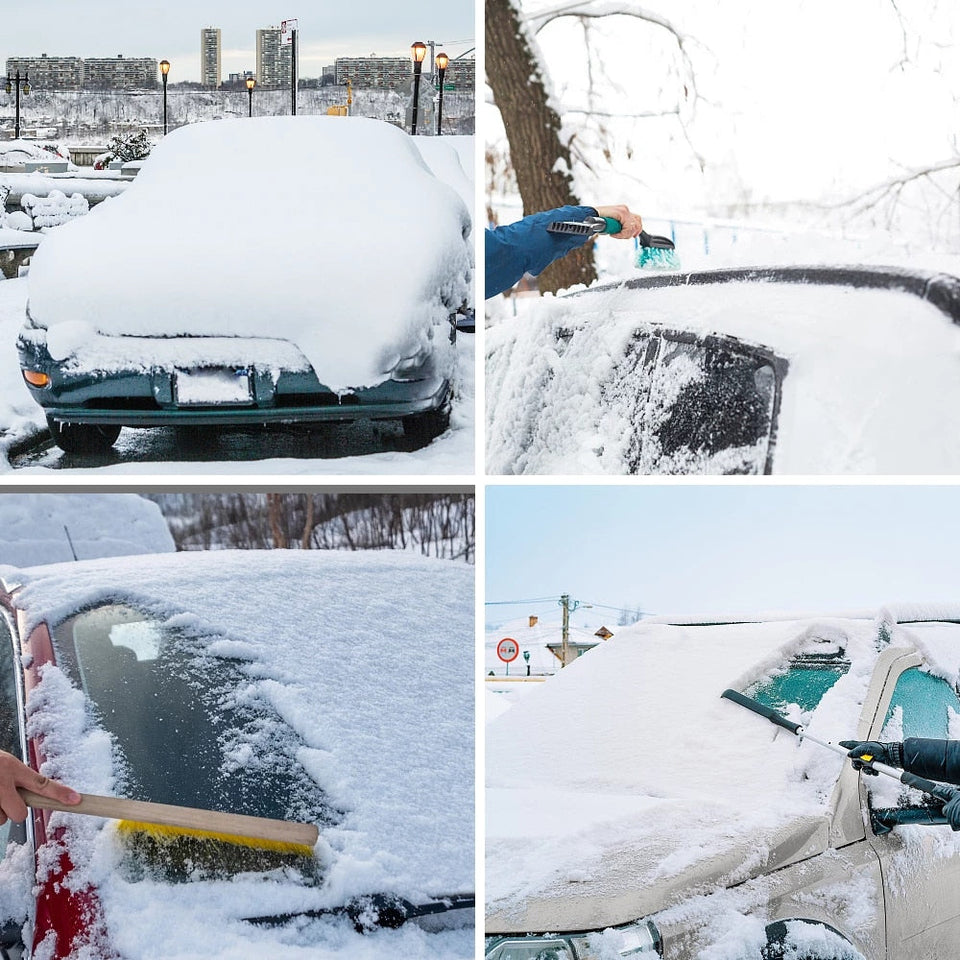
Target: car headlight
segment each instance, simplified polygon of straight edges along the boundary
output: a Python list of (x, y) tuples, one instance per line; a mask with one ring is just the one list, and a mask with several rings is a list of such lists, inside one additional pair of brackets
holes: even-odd
[(640, 958), (662, 956), (662, 940), (656, 926), (650, 921), (641, 921), (628, 925), (585, 934), (551, 934), (539, 936), (495, 936), (486, 938), (485, 960), (599, 960), (613, 957)]
[(432, 351), (425, 346), (411, 356), (403, 358), (397, 362), (390, 372), (391, 379), (399, 381), (407, 381), (425, 379), (428, 374), (426, 369), (432, 357)]

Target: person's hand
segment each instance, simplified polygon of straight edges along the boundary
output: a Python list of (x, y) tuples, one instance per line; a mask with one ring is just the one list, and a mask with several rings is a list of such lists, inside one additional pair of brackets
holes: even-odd
[(956, 831), (960, 830), (960, 792), (957, 792), (952, 799), (945, 804), (942, 809), (942, 813), (951, 827), (952, 830)]
[(618, 233), (609, 235), (616, 239), (631, 239), (639, 235), (643, 228), (642, 220), (639, 214), (632, 213), (626, 205), (614, 205), (610, 206), (595, 207), (599, 216), (612, 218), (620, 222), (623, 229)]
[(854, 769), (859, 770), (871, 775), (877, 775), (877, 771), (873, 769), (860, 758), (866, 755), (871, 756), (872, 760), (888, 765), (902, 768), (903, 760), (902, 743), (897, 742), (885, 743), (874, 741), (859, 742), (852, 741), (841, 741), (839, 745), (849, 750), (848, 755), (852, 760)]
[(0, 825), (5, 824), (9, 818), (18, 822), (25, 820), (28, 813), (27, 806), (17, 792), (17, 787), (25, 788), (33, 792), (70, 805), (80, 803), (81, 795), (67, 786), (43, 776), (22, 763), (11, 754), (0, 751)]

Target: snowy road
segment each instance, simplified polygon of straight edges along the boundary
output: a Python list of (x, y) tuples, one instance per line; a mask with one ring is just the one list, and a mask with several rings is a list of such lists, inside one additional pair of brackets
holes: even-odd
[(54, 470), (149, 474), (188, 473), (236, 474), (238, 462), (250, 473), (277, 474), (472, 475), (474, 470), (474, 439), (475, 355), (473, 335), (461, 334), (458, 340), (459, 378), (450, 429), (433, 443), (418, 449), (403, 437), (399, 423), (365, 421), (352, 425), (331, 425), (309, 430), (303, 427), (277, 427), (263, 431), (245, 430), (212, 432), (186, 443), (182, 434), (172, 428), (141, 430), (124, 429), (115, 448), (105, 456), (66, 455), (50, 443), (39, 443), (23, 454), (11, 455), (10, 446), (47, 432), (43, 416), (22, 383), (15, 347), (16, 337), (22, 323), (27, 295), (27, 279), (0, 281), (0, 472), (36, 473)]

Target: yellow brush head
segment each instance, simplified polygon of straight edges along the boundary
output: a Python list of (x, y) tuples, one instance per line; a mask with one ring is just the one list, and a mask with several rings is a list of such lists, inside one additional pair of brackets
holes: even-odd
[(315, 876), (319, 865), (312, 848), (302, 844), (256, 839), (214, 832), (129, 821), (118, 821), (118, 832), (125, 849), (135, 863), (134, 872), (139, 873), (149, 869), (158, 871), (171, 880), (180, 881), (223, 877), (243, 872), (258, 872), (291, 866), (310, 876)]

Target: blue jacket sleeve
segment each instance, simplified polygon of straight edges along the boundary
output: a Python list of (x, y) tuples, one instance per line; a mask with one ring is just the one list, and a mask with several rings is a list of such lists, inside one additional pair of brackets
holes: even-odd
[(918, 738), (906, 738), (903, 742), (903, 765), (905, 770), (921, 777), (942, 782), (960, 785), (960, 741)]
[(485, 298), (490, 298), (510, 288), (527, 273), (537, 275), (551, 263), (590, 240), (592, 236), (548, 233), (546, 228), (549, 223), (560, 221), (581, 221), (598, 213), (594, 208), (583, 206), (567, 206), (525, 217), (517, 223), (485, 230)]

